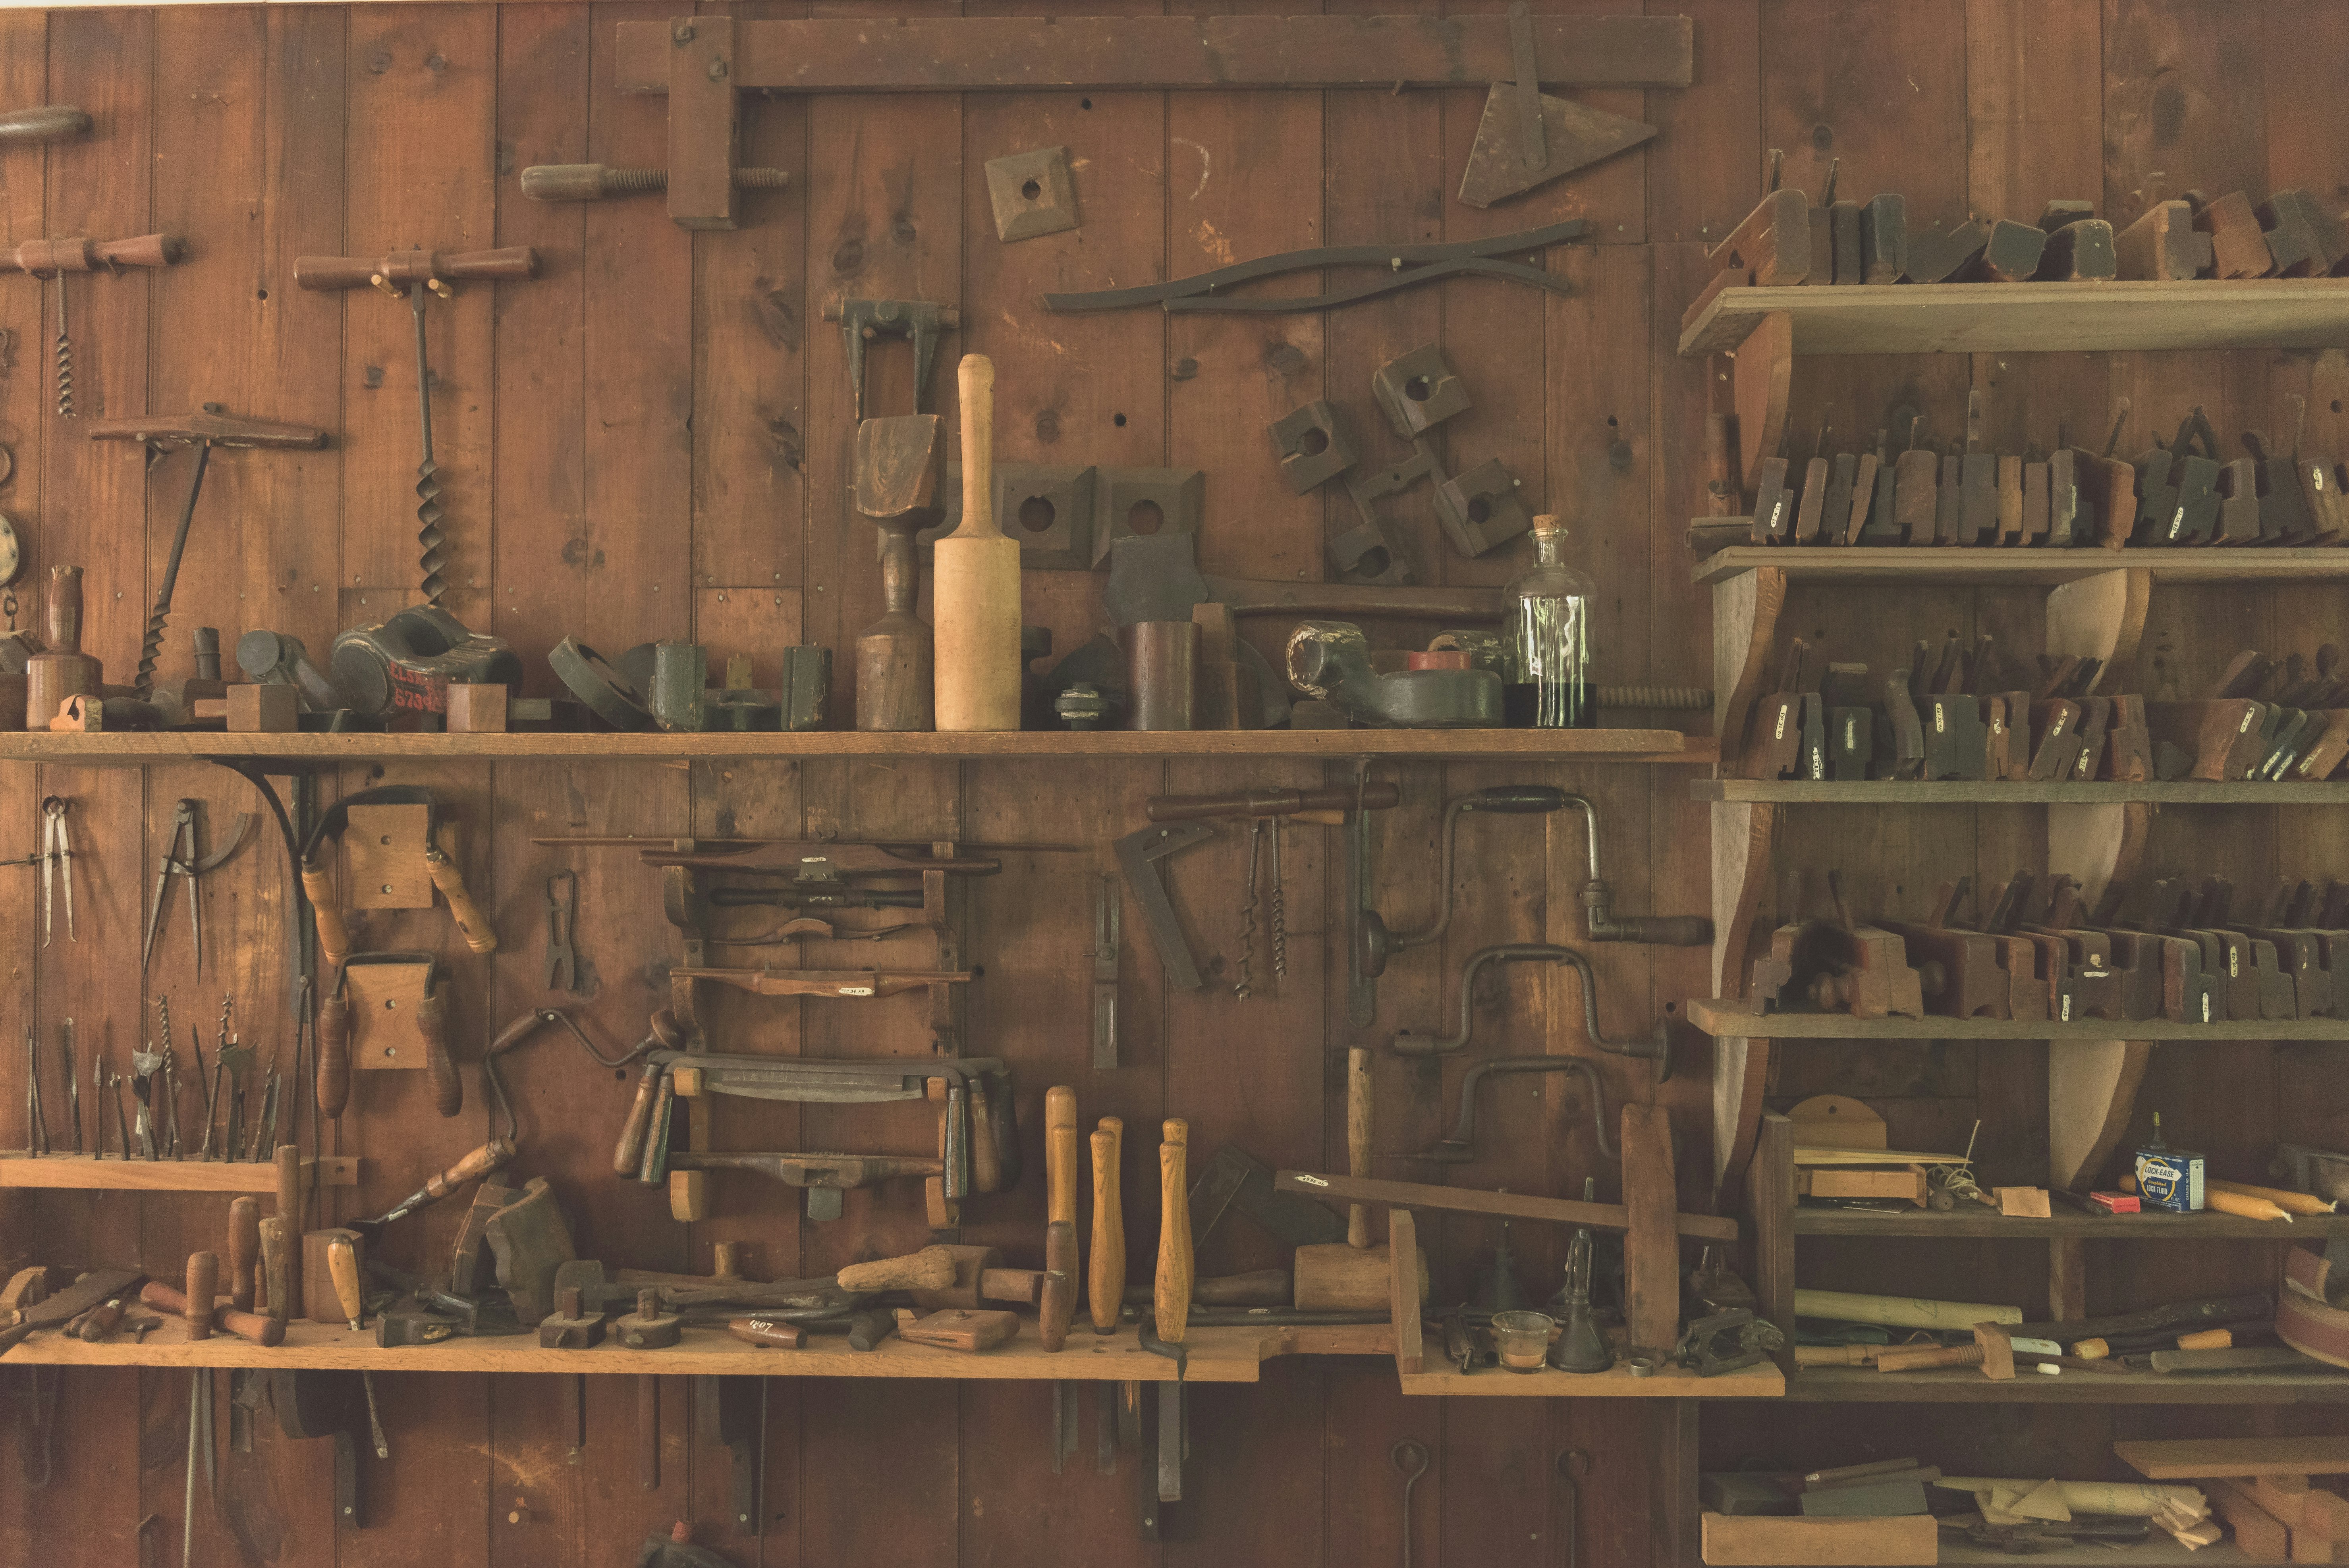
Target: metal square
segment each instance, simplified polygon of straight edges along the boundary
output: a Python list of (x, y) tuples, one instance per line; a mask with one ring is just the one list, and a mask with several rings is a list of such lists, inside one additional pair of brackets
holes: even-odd
[(1079, 220), (1065, 146), (1010, 155), (988, 161), (985, 167), (999, 240), (1009, 242), (1078, 228)]

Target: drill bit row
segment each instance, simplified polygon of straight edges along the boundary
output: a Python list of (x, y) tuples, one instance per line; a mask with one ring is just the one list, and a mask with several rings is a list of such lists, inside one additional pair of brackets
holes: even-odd
[[(61, 1032), (62, 1075), (72, 1152), (102, 1158), (108, 1153), (105, 1101), (113, 1100), (117, 1154), (121, 1158), (179, 1159), (194, 1136), (183, 1137), (179, 1109), (182, 1092), (167, 997), (158, 997), (155, 1037), (144, 1049), (133, 1047), (129, 1078), (111, 1069), (102, 1047), (92, 1053), (90, 1078), (94, 1098), (90, 1146), (85, 1145), (79, 1090), (80, 1072), (73, 1019), (62, 1020)], [(203, 1099), (204, 1122), (196, 1158), (259, 1162), (275, 1148), (282, 1100), (280, 1072), (274, 1064), (264, 1076), (257, 1071), (258, 1052), (241, 1042), (233, 1027), (233, 998), (223, 995), (217, 1051), (208, 1071), (200, 1032), (191, 1030), (196, 1087)], [(41, 1085), (37, 1032), (26, 1027), (26, 1150), (36, 1156), (57, 1152), (50, 1138)], [(126, 1082), (137, 1105), (135, 1119), (123, 1098)], [(257, 1092), (259, 1099), (247, 1118), (248, 1098)]]

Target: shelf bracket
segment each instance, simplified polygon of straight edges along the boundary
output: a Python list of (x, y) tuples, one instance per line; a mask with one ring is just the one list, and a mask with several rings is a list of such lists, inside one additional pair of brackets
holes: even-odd
[(1749, 495), (1761, 461), (1780, 452), (1788, 417), (1795, 356), (1793, 317), (1783, 311), (1764, 315), (1753, 333), (1733, 350), (1733, 394), (1738, 427), (1741, 461), (1738, 472), (1741, 485)]

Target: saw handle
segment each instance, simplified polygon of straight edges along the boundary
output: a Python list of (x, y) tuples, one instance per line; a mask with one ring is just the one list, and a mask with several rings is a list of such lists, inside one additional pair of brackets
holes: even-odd
[(339, 1118), (346, 1109), (351, 1086), (349, 1053), (350, 1009), (347, 998), (338, 992), (327, 995), (321, 1002), (317, 1027), (317, 1068), (316, 1099), (320, 1115), (330, 1119)]
[(427, 1068), (432, 1088), (435, 1108), (442, 1118), (451, 1118), (461, 1112), (463, 1099), (462, 1082), (450, 1052), (445, 993), (441, 988), (426, 992), (416, 1010), (416, 1026), (426, 1045)]
[(506, 248), (447, 254), (421, 250), (397, 252), (381, 258), (317, 256), (299, 257), (295, 262), (295, 282), (307, 290), (333, 290), (368, 286), (378, 277), (398, 286), (445, 280), (523, 281), (536, 276), (539, 258), (531, 247)]
[(450, 912), (470, 949), (476, 954), (486, 955), (498, 951), (498, 941), (493, 928), (476, 905), (465, 885), (460, 869), (446, 852), (435, 846), (426, 851), (427, 870), (434, 885), (449, 903)]
[(313, 908), (321, 955), (328, 965), (341, 966), (351, 952), (351, 941), (337, 903), (334, 877), (330, 869), (322, 863), (316, 865), (305, 861), (300, 869), (303, 890)]

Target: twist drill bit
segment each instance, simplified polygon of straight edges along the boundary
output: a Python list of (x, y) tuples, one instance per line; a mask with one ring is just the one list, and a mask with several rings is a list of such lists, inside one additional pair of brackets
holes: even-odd
[(1242, 923), (1237, 977), (1231, 993), (1237, 999), (1247, 1000), (1252, 990), (1251, 973), (1257, 924), (1258, 869), (1264, 819), (1251, 820), (1246, 891), (1241, 914)]
[(112, 1093), (122, 1159), (130, 1159), (130, 1133), (122, 1090), (123, 1079), (121, 1076), (109, 1070), (107, 1075), (107, 1084)]
[(57, 413), (60, 418), (70, 418), (75, 417), (72, 386), (73, 380), (73, 353), (67, 324), (66, 273), (61, 270), (54, 274), (57, 309), (57, 332), (54, 343), (55, 384)]
[[(444, 571), (449, 558), (442, 521), (444, 511), (440, 500), (443, 489), (437, 477), (430, 410), (430, 382), (426, 326), (427, 283), (419, 280), (410, 285), (409, 294), (415, 330), (421, 446), (416, 485), (421, 594), (426, 603), (439, 606), (446, 587)], [(433, 279), (436, 290), (445, 295), (450, 291)]]
[(167, 996), (159, 994), (157, 999), (158, 1019), (158, 1047), (161, 1058), (163, 1097), (161, 1119), (165, 1155), (176, 1159), (180, 1151), (177, 1108), (176, 1058), (172, 1047), (171, 1024)]
[(1271, 965), (1277, 992), (1287, 973), (1286, 946), (1285, 900), (1282, 883), (1282, 838), (1281, 817), (1271, 818), (1270, 839), (1270, 892), (1269, 896)]

